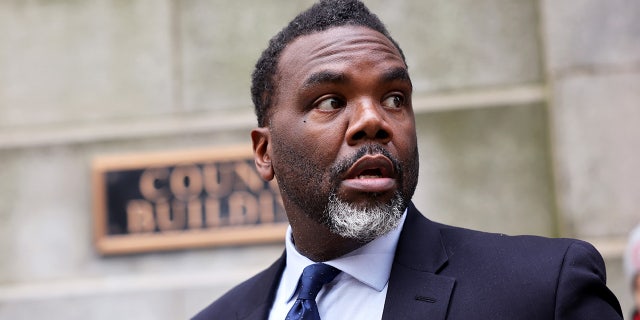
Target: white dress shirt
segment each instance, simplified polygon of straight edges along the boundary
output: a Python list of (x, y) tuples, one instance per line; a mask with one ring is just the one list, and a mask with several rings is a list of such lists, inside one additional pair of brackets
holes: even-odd
[[(381, 319), (384, 307), (390, 273), (397, 244), (406, 216), (406, 210), (398, 226), (387, 234), (374, 240), (362, 247), (336, 259), (323, 262), (342, 271), (333, 281), (325, 285), (316, 298), (320, 315), (322, 320), (360, 319), (364, 320)], [(286, 264), (269, 317), (273, 320), (284, 320), (297, 298), (297, 285), (304, 268), (314, 262), (299, 253), (294, 246), (292, 239), (291, 227), (288, 227), (286, 235), (285, 245), (286, 255)]]

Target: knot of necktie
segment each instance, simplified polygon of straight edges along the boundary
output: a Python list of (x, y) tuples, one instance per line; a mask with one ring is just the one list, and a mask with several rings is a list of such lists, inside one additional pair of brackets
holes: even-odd
[(340, 270), (328, 265), (321, 263), (317, 263), (308, 266), (304, 269), (299, 284), (298, 297), (292, 308), (287, 315), (286, 320), (320, 320), (315, 299), (322, 287), (333, 280), (340, 272)]

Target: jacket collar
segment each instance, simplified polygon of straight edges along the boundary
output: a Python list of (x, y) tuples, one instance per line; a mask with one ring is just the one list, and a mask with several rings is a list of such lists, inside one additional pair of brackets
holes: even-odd
[(451, 295), (455, 282), (454, 278), (444, 276), (437, 274), (445, 267), (448, 260), (448, 255), (440, 231), (439, 225), (427, 219), (416, 209), (414, 205), (410, 204), (403, 230), (398, 244), (389, 282), (389, 286), (382, 319), (423, 319), (427, 317), (431, 319), (445, 319)]

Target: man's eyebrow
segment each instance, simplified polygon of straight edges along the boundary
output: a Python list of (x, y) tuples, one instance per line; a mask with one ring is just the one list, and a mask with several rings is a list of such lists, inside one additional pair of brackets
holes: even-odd
[(308, 77), (303, 83), (303, 87), (309, 87), (320, 84), (333, 83), (343, 83), (347, 80), (345, 76), (341, 73), (330, 71), (321, 71), (316, 73), (315, 73)]
[[(320, 71), (309, 76), (303, 83), (303, 87), (307, 88), (316, 85), (321, 84), (325, 84), (332, 83), (330, 84), (344, 83), (348, 81), (348, 79), (344, 74), (332, 71)], [(389, 70), (383, 73), (380, 78), (382, 82), (389, 82), (398, 81), (398, 80), (411, 82), (410, 77), (406, 68), (397, 67)]]
[(384, 82), (390, 82), (398, 80), (406, 81), (411, 82), (410, 77), (406, 68), (404, 68), (398, 67), (387, 71), (382, 74), (381, 80)]

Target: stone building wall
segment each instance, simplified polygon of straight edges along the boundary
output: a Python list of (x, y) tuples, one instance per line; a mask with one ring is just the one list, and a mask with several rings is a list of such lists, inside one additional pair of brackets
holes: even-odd
[[(104, 155), (180, 150), (244, 144), (250, 149), (248, 132), (255, 124), (248, 89), (252, 67), (269, 38), (312, 1), (104, 0), (0, 1), (0, 319), (186, 319), (233, 285), (266, 266), (282, 252), (282, 244), (224, 247), (102, 257), (93, 246), (91, 160)], [(628, 288), (622, 272), (621, 256), (626, 234), (640, 219), (640, 125), (640, 3), (632, 0), (501, 0), (471, 1), (365, 0), (366, 4), (381, 17), (405, 52), (415, 88), (414, 98), (421, 156), (420, 179), (414, 202), (428, 218), (480, 230), (581, 238), (591, 241), (600, 249), (607, 262), (609, 282), (628, 312), (630, 305)]]

